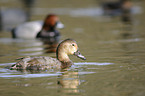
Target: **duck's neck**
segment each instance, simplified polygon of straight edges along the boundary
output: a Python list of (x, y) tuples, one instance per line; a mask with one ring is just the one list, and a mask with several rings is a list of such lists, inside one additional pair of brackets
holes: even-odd
[(55, 31), (55, 26), (52, 26), (44, 25), (42, 29), (46, 31)]
[(57, 59), (62, 62), (69, 62), (70, 60), (68, 55), (64, 52), (58, 52), (57, 55)]
[(68, 55), (64, 52), (60, 52), (57, 54), (57, 58), (61, 63), (62, 64), (61, 67), (64, 68), (70, 67), (72, 65), (72, 61), (70, 60)]

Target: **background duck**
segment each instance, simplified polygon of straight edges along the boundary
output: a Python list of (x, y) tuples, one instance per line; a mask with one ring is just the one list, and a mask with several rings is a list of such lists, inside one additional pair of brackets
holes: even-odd
[(124, 22), (131, 22), (131, 12), (132, 4), (131, 0), (119, 0), (117, 1), (106, 1), (102, 3), (102, 6), (104, 11), (104, 15), (113, 16), (120, 16), (121, 14), (121, 20)]
[(57, 60), (56, 58), (47, 57), (43, 56), (37, 57), (28, 57), (30, 56), (23, 58), (21, 58), (21, 60), (15, 64), (10, 67), (10, 69), (23, 69), (34, 70), (32, 69), (37, 70), (53, 69), (55, 69), (66, 68), (71, 66), (73, 63), (70, 59), (68, 55), (75, 55), (80, 58), (84, 60), (87, 59), (82, 55), (81, 54), (78, 49), (78, 46), (75, 40), (71, 39), (67, 39), (63, 41), (58, 45), (56, 53)]
[(58, 27), (56, 26), (60, 27), (58, 26), (59, 24), (59, 20), (58, 16), (51, 14), (52, 15), (48, 15), (46, 18), (41, 30), (37, 35), (36, 38), (40, 38), (45, 39), (48, 41), (52, 42), (55, 41), (59, 41), (60, 33), (56, 28)]
[[(42, 38), (45, 36), (43, 35), (46, 31), (47, 32), (51, 32), (49, 31), (54, 32), (49, 35), (48, 35), (44, 37), (48, 37), (48, 38), (53, 35), (54, 37), (54, 34), (58, 35), (59, 31), (56, 30), (56, 28), (64, 28), (64, 25), (59, 21), (59, 17), (54, 14), (51, 14), (47, 15), (44, 21), (37, 21), (27, 22), (16, 27), (11, 31), (12, 33), (12, 37), (15, 38), (33, 39), (37, 37)], [(42, 32), (43, 34), (40, 34)], [(37, 35), (38, 33), (39, 33), (39, 35)], [(53, 31), (52, 29), (53, 26)]]

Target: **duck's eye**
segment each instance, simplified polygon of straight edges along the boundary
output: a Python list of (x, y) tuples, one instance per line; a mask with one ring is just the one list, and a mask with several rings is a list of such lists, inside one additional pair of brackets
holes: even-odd
[(72, 44), (72, 46), (75, 46), (75, 44)]

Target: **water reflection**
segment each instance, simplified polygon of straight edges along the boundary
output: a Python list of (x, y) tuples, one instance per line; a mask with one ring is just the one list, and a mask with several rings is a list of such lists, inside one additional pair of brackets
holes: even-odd
[(22, 46), (22, 47), (26, 47), (27, 48), (23, 48), (19, 50), (19, 51), (21, 55), (26, 55), (24, 56), (29, 55), (39, 55), (47, 53), (55, 53), (56, 51), (56, 49), (58, 45), (59, 41), (51, 41), (43, 39), (39, 40), (38, 39), (38, 43), (36, 39), (36, 42), (34, 42), (31, 44), (27, 44)]
[(121, 35), (122, 39), (127, 39), (132, 37), (136, 34), (133, 33), (133, 26), (129, 24), (124, 24), (122, 27), (121, 32), (122, 34)]
[[(83, 90), (78, 87), (82, 84), (81, 83), (85, 82), (85, 80), (81, 80), (80, 77), (81, 75), (88, 74), (92, 74), (96, 72), (84, 71), (83, 67), (84, 68), (85, 68), (89, 65), (95, 65), (100, 66), (105, 65), (103, 66), (107, 65), (111, 65), (114, 63), (108, 63), (110, 62), (106, 63), (108, 62), (104, 63), (90, 62), (77, 62), (79, 63), (74, 63), (74, 67), (73, 65), (71, 69), (70, 68), (63, 70), (61, 70), (61, 75), (58, 76), (58, 82), (57, 80), (59, 87), (58, 85), (59, 90), (58, 88), (59, 91), (57, 92), (61, 93), (65, 93), (61, 95), (63, 96), (68, 94), (76, 94), (74, 95), (78, 94), (77, 95), (81, 93), (79, 92), (83, 92), (81, 91)], [(94, 69), (92, 70), (97, 70), (97, 68), (88, 68), (86, 69), (90, 70)]]
[(7, 78), (32, 78), (45, 77), (49, 77), (56, 76), (60, 75), (60, 73), (57, 69), (57, 71), (53, 70), (53, 69), (48, 71), (44, 71), (38, 70), (39, 71), (33, 70), (10, 70), (6, 68), (0, 68), (0, 77)]
[(45, 53), (55, 53), (59, 42), (60, 41), (56, 41), (52, 42), (43, 40), (43, 44), (46, 46), (44, 47)]
[[(89, 62), (77, 62), (79, 63), (74, 63), (74, 65), (72, 67), (64, 69), (57, 70), (53, 69), (47, 70), (11, 70), (6, 67), (8, 67), (16, 63), (6, 63), (0, 64), (0, 77), (9, 78), (15, 77), (24, 78), (34, 78), (43, 77), (58, 76), (58, 84), (60, 87), (61, 88), (77, 88), (80, 83), (79, 76), (80, 75), (88, 74), (92, 74), (96, 72), (92, 72), (86, 71), (83, 69), (87, 67), (86, 66), (92, 65), (99, 66), (111, 65), (114, 63), (105, 62), (105, 63)], [(88, 67), (87, 69), (89, 69)]]
[(74, 94), (79, 93), (78, 85), (79, 86), (80, 85), (80, 81), (78, 73), (78, 71), (71, 71), (65, 70), (61, 70), (62, 74), (63, 75), (59, 75), (58, 78), (59, 91), (62, 93), (67, 94), (73, 94), (76, 93)]
[[(81, 88), (81, 84), (82, 86), (86, 82), (88, 82), (85, 79), (87, 77), (86, 74), (92, 74), (96, 73), (96, 70), (102, 70), (102, 69), (95, 67), (90, 68), (90, 67), (87, 66), (104, 66), (113, 64), (114, 63), (105, 62), (107, 63), (89, 62), (80, 62), (76, 63), (73, 63), (75, 64), (71, 67), (66, 69), (64, 69), (57, 71), (53, 70), (43, 71), (35, 72), (37, 71), (22, 71), (12, 70), (1, 68), (0, 69), (0, 78), (7, 80), (11, 80), (12, 85), (8, 85), (11, 86), (15, 86), (15, 88), (13, 90), (14, 93), (17, 93), (17, 88), (22, 88), (27, 87), (29, 90), (24, 91), (26, 92), (25, 94), (32, 91), (36, 92), (41, 91), (40, 94), (46, 94), (48, 95), (49, 90), (55, 91), (55, 93), (51, 92), (54, 94), (58, 94), (56, 96), (60, 95), (61, 96), (67, 96), (71, 94), (76, 95), (83, 95), (86, 90), (83, 88)], [(14, 63), (7, 63), (3, 64), (0, 64), (0, 65), (5, 66), (11, 65)], [(85, 78), (81, 78), (84, 77), (86, 77)], [(9, 88), (4, 88), (7, 89)], [(8, 91), (10, 91), (9, 89)], [(35, 88), (35, 91), (34, 90)]]
[(56, 52), (57, 47), (59, 43), (60, 39), (61, 36), (59, 34), (58, 36), (47, 38), (41, 38), (40, 40), (43, 42), (44, 48), (45, 53), (52, 53)]

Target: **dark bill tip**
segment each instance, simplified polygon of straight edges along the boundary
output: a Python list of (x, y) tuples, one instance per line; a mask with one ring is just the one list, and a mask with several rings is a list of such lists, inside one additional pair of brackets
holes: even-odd
[(83, 60), (87, 60), (86, 59), (80, 52), (81, 51), (77, 51), (73, 54), (75, 55), (79, 58)]

